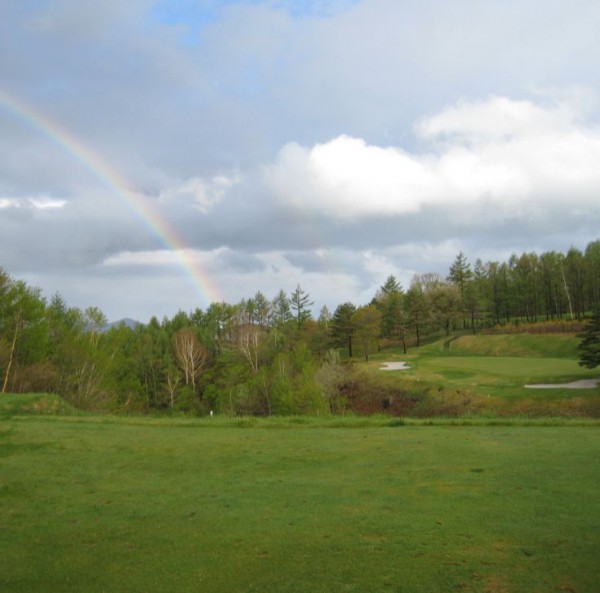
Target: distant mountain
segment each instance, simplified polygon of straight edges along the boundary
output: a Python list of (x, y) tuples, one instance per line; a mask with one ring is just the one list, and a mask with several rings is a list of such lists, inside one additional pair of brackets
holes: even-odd
[(114, 327), (119, 327), (117, 326), (124, 325), (130, 329), (134, 329), (139, 326), (144, 324), (140, 322), (130, 318), (125, 318), (113, 322), (109, 322), (105, 327), (105, 330), (108, 330)]

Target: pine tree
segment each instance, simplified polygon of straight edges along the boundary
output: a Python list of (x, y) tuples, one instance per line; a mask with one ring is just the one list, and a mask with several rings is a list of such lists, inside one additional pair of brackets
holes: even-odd
[(356, 306), (348, 301), (338, 306), (335, 311), (332, 318), (332, 335), (338, 346), (343, 346), (347, 345), (349, 358), (352, 358), (353, 354), (352, 348), (353, 344), (353, 334), (355, 329), (353, 324), (352, 317), (356, 311)]
[(285, 292), (281, 289), (272, 301), (272, 317), (273, 325), (279, 326), (284, 324), (291, 319), (291, 314), (290, 301)]
[(595, 309), (591, 319), (586, 326), (582, 333), (577, 336), (582, 339), (578, 347), (580, 355), (579, 365), (585, 367), (592, 369), (600, 365), (600, 306), (597, 306)]
[(472, 279), (472, 272), (470, 266), (464, 253), (461, 251), (456, 257), (450, 268), (449, 274), (447, 280), (459, 287), (461, 295), (463, 297), (467, 283)]
[(310, 296), (298, 284), (295, 290), (291, 295), (290, 300), (290, 305), (297, 323), (298, 327), (301, 327), (305, 322), (311, 318), (311, 313), (310, 308), (314, 303), (310, 300)]

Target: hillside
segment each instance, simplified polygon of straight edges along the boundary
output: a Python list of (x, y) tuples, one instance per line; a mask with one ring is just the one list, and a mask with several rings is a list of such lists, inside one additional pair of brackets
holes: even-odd
[[(446, 338), (421, 348), (411, 349), (405, 356), (397, 348), (379, 351), (368, 365), (360, 363), (354, 365), (351, 378), (343, 388), (349, 408), (360, 413), (387, 413), (395, 415), (424, 417), (435, 416), (491, 415), (510, 416), (583, 416), (600, 417), (600, 388), (584, 389), (570, 389), (561, 385), (569, 382), (600, 377), (600, 371), (579, 367), (577, 355), (578, 338), (571, 334), (511, 334), (463, 336), (450, 341)], [(382, 361), (405, 360), (409, 366), (408, 370), (380, 371)], [(525, 386), (540, 383), (557, 385), (554, 389), (534, 390)]]

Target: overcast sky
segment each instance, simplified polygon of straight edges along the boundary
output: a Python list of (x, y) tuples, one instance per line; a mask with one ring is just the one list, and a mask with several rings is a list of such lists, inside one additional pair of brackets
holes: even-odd
[(513, 252), (581, 249), (600, 236), (600, 3), (596, 0), (452, 0), (87, 0), (0, 0), (0, 266), (13, 276), (41, 288), (46, 298), (58, 291), (71, 306), (99, 306), (111, 320), (130, 316), (141, 321), (207, 306), (215, 299), (234, 303), (260, 290), (270, 299), (282, 288), (289, 294), (299, 283), (311, 296), (316, 314), (323, 304), (332, 310), (343, 301), (366, 304), (391, 273), (407, 288), (414, 273), (446, 272), (461, 249), (471, 261), (504, 260)]

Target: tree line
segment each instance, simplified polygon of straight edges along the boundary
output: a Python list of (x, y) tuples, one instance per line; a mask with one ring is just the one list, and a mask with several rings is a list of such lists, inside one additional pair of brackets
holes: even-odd
[(234, 415), (311, 414), (343, 413), (347, 404), (343, 394), (349, 371), (342, 360), (368, 356), (384, 343), (400, 344), (404, 348), (421, 345), (425, 340), (458, 331), (476, 332), (499, 326), (545, 322), (555, 328), (557, 324), (580, 321), (600, 304), (600, 240), (589, 243), (583, 252), (573, 247), (567, 252), (526, 253), (511, 256), (506, 262), (469, 262), (464, 252), (457, 254), (445, 277), (432, 273), (416, 275), (405, 289), (392, 274), (367, 304), (340, 303), (332, 313), (324, 306), (315, 317), (310, 296), (299, 284), (289, 295), (281, 289), (271, 300), (260, 291), (236, 304), (213, 303), (206, 309), (183, 312), (131, 328), (123, 324), (109, 328), (103, 312), (94, 306), (83, 310), (69, 306), (58, 293), (47, 302), (39, 289), (12, 278), (0, 268), (0, 378), (3, 392), (54, 391), (82, 409), (109, 410), (118, 413), (164, 411), (204, 414), (212, 411)]

